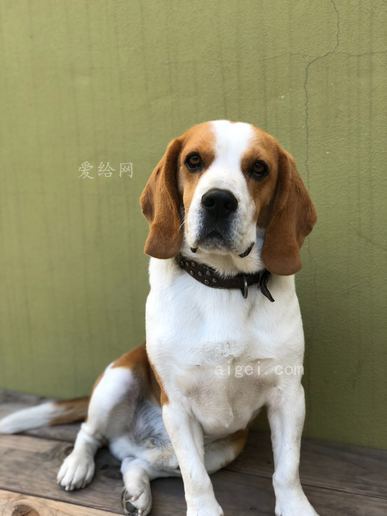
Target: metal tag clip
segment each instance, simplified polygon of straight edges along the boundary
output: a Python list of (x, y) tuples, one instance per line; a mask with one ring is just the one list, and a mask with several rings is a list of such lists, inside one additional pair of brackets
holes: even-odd
[(242, 295), (245, 300), (248, 296), (248, 285), (247, 280), (245, 275), (243, 275), (243, 287), (241, 289)]

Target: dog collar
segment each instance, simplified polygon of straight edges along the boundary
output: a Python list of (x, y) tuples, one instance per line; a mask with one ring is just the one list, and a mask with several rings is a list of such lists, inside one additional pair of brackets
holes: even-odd
[(242, 273), (232, 276), (224, 276), (220, 274), (213, 268), (179, 254), (175, 259), (178, 266), (189, 274), (196, 280), (203, 284), (212, 288), (225, 289), (240, 289), (241, 293), (244, 298), (248, 298), (248, 287), (257, 283), (257, 285), (263, 295), (272, 302), (275, 302), (267, 286), (268, 281), (272, 273), (265, 269), (254, 273)]

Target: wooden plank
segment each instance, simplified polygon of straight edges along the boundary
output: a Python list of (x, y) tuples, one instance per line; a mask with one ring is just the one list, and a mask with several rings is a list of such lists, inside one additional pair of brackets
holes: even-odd
[[(28, 495), (41, 497), (43, 492), (46, 498), (63, 502), (114, 513), (121, 513), (120, 498), (122, 487), (119, 465), (106, 450), (98, 454), (96, 477), (89, 487), (81, 491), (68, 493), (58, 488), (55, 482), (56, 472), (63, 458), (72, 448), (66, 443), (52, 440), (38, 439), (26, 436), (1, 436), (0, 441), (0, 489), (19, 492)], [(224, 470), (212, 476), (216, 493), (227, 514), (237, 514), (243, 516), (254, 514), (273, 514), (274, 496), (270, 479), (253, 474)], [(387, 513), (387, 501), (381, 498), (356, 495), (339, 491), (306, 486), (306, 491), (320, 513), (329, 516), (340, 514), (359, 516), (381, 516)], [(176, 516), (184, 513), (185, 505), (181, 479), (159, 479), (152, 483), (154, 506), (153, 515), (158, 516)]]
[[(244, 516), (259, 515), (273, 515), (275, 502), (271, 480), (264, 478), (242, 473), (238, 474), (223, 470), (213, 476), (215, 492), (227, 515), (235, 514)], [(343, 515), (348, 516), (385, 516), (387, 512), (387, 500), (358, 495), (352, 495), (333, 490), (322, 489), (314, 487), (305, 486), (305, 492), (320, 515), (329, 516)]]
[[(90, 516), (90, 509), (77, 505), (57, 501), (3, 490), (0, 490), (0, 516)], [(108, 516), (115, 513), (93, 509), (93, 515), (98, 516)]]
[(95, 482), (87, 489), (81, 492), (67, 493), (61, 490), (56, 483), (56, 475), (60, 465), (64, 458), (71, 450), (72, 446), (64, 442), (19, 435), (21, 436), (0, 436), (0, 489), (15, 491), (39, 497), (43, 492), (45, 497), (50, 498), (117, 513), (121, 513), (120, 499), (122, 487), (120, 479), (121, 477), (118, 464), (105, 449), (98, 457), (98, 464)]
[[(226, 515), (250, 516), (254, 514), (259, 516), (268, 515), (273, 516), (275, 503), (273, 488), (270, 479), (223, 470), (212, 476), (215, 493), (224, 510)], [(387, 512), (387, 502), (382, 499), (344, 493), (333, 490), (329, 490), (306, 486), (305, 491), (319, 514), (326, 516), (344, 515), (349, 516), (384, 516)], [(185, 506), (182, 483), (179, 479), (159, 479), (152, 482), (153, 506), (152, 516), (180, 516), (185, 513)]]
[(77, 423), (75, 424), (62, 425), (54, 426), (49, 426), (36, 429), (26, 432), (26, 435), (42, 438), (48, 439), (52, 439), (69, 443), (74, 443), (75, 439), (81, 425)]
[[(301, 457), (301, 477), (304, 485), (319, 487), (338, 490), (348, 493), (370, 495), (387, 499), (387, 451), (354, 446), (341, 445), (314, 440), (304, 439)], [(270, 478), (273, 471), (273, 464), (270, 437), (267, 433), (255, 429), (251, 432), (245, 451), (227, 469), (231, 471)], [(0, 391), (0, 416), (22, 407), (40, 403), (46, 399), (35, 396), (22, 394), (10, 391)], [(27, 435), (35, 435), (41, 438), (67, 442), (73, 444), (79, 425), (62, 425), (57, 427), (47, 427), (28, 432)], [(19, 441), (19, 436), (12, 446), (36, 446), (33, 441)], [(41, 443), (41, 450), (45, 447), (45, 443)]]
[[(268, 515), (273, 516), (275, 503), (274, 493), (270, 479), (247, 474), (222, 470), (212, 476), (215, 493), (224, 510), (226, 515), (250, 516), (254, 514), (259, 516)], [(319, 514), (326, 516), (385, 516), (387, 512), (387, 500), (360, 495), (354, 495), (334, 490), (323, 489), (309, 486), (305, 486), (305, 491), (307, 495)], [(152, 490), (154, 501), (152, 515), (157, 516), (180, 516), (185, 513), (185, 505), (182, 484), (179, 479), (157, 479), (152, 484)]]
[[(387, 499), (387, 451), (355, 446), (350, 446), (324, 442), (316, 440), (304, 439), (302, 447), (300, 472), (302, 483), (306, 485), (338, 490), (349, 493), (379, 497)], [(271, 477), (273, 470), (273, 461), (270, 441), (270, 437), (267, 433), (254, 430), (250, 435), (245, 451), (227, 468), (231, 471), (241, 472), (264, 477)]]

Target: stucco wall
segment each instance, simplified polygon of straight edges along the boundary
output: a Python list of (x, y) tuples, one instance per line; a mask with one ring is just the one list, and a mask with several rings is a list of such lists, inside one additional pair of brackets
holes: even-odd
[[(318, 207), (319, 223), (303, 250), (304, 267), (297, 279), (307, 338), (305, 386), (308, 394), (307, 435), (387, 447), (387, 322), (386, 240), (387, 194), (387, 3), (382, 1), (233, 0), (215, 1), (1, 0), (0, 5), (0, 143), (0, 286), (0, 386), (63, 397), (85, 393), (102, 367), (122, 352), (144, 339), (144, 302), (147, 289), (146, 260), (142, 251), (146, 229), (137, 201), (145, 180), (170, 138), (196, 122), (217, 118), (251, 121), (274, 134), (293, 155)], [(92, 164), (94, 179), (80, 179), (79, 167), (86, 161)], [(115, 170), (110, 177), (98, 176), (98, 163), (108, 161)], [(119, 163), (133, 162), (133, 178), (118, 175)]]

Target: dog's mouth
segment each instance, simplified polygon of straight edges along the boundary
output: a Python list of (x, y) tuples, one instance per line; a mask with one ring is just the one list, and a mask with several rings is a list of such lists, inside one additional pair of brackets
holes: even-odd
[(216, 230), (212, 230), (206, 235), (205, 239), (211, 241), (224, 241), (225, 239), (225, 238), (222, 233)]
[(198, 240), (198, 246), (207, 249), (212, 250), (219, 249), (228, 250), (231, 248), (231, 244), (230, 239), (218, 230), (212, 229), (202, 234)]
[(196, 253), (199, 248), (208, 251), (217, 251), (223, 254), (226, 253), (232, 253), (237, 255), (241, 258), (247, 257), (253, 249), (255, 242), (252, 242), (241, 252), (235, 248), (231, 239), (229, 236), (225, 235), (217, 229), (211, 229), (201, 235), (194, 246), (191, 247), (191, 252)]
[(252, 242), (246, 249), (245, 251), (240, 254), (239, 255), (240, 258), (244, 258), (248, 256), (252, 250), (254, 246), (254, 242)]

